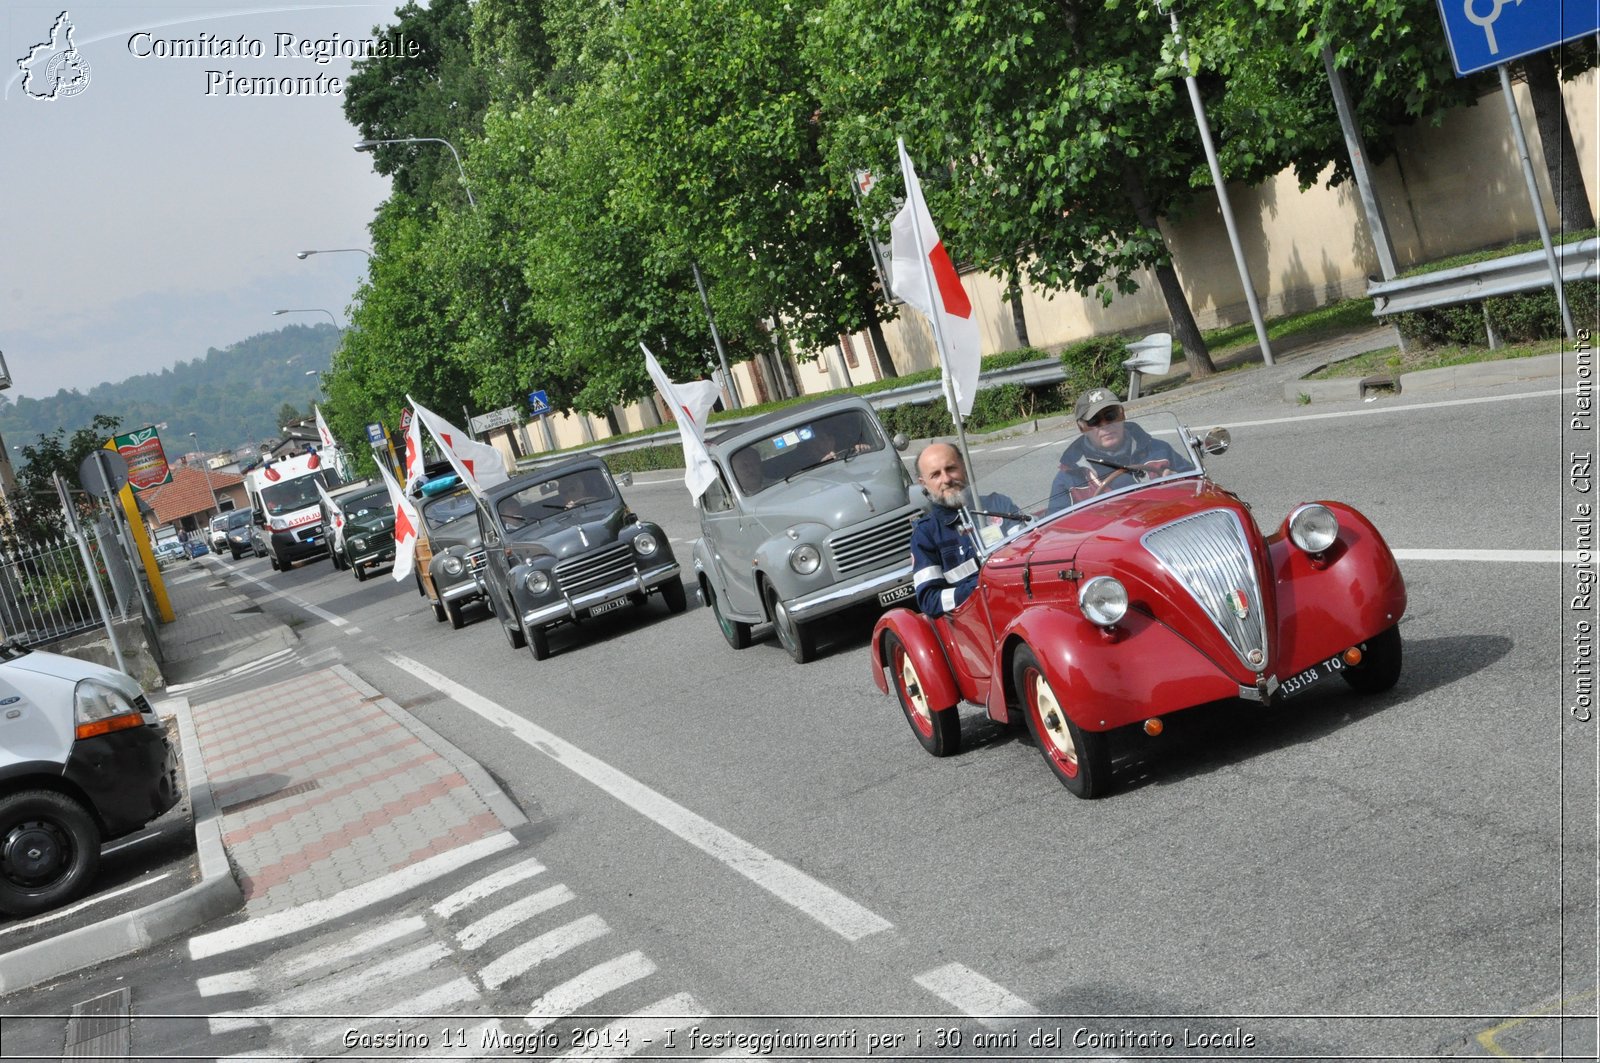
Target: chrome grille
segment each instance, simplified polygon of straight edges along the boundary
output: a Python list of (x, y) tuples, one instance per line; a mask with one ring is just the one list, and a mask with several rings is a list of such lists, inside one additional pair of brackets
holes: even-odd
[(625, 542), (615, 544), (579, 557), (559, 563), (554, 570), (560, 589), (570, 597), (588, 590), (634, 576), (636, 572), (631, 544)]
[(904, 562), (909, 559), (912, 526), (906, 515), (902, 514), (879, 521), (867, 527), (849, 531), (834, 536), (827, 544), (835, 571), (840, 577)]
[[(1187, 517), (1147, 533), (1140, 541), (1180, 581), (1230, 642), (1242, 662), (1257, 672), (1265, 671), (1269, 663), (1265, 626), (1265, 613), (1246, 535), (1237, 515), (1230, 510), (1212, 510)], [(1240, 619), (1229, 599), (1236, 590), (1245, 596), (1246, 616)]]
[(475, 575), (481, 572), (486, 566), (486, 549), (480, 548), (469, 551), (466, 556), (468, 571)]

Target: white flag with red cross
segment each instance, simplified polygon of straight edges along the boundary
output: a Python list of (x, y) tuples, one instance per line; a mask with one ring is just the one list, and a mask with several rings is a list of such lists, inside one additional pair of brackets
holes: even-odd
[(403, 580), (411, 575), (415, 559), (415, 551), (420, 523), (418, 512), (406, 496), (383, 463), (379, 461), (378, 469), (391, 498), (395, 516), (394, 531), (396, 554), (391, 576), (397, 581)]
[(413, 412), (405, 428), (403, 437), (404, 453), (404, 478), (403, 489), (408, 494), (412, 491), (415, 485), (423, 481), (426, 477), (422, 443), (420, 418)]
[(641, 343), (648, 373), (677, 423), (685, 457), (685, 482), (693, 498), (697, 499), (719, 477), (716, 468), (705, 446), (703, 425), (707, 416), (720, 394), (720, 390), (714, 382), (704, 380), (676, 383), (670, 380), (648, 347)]
[(892, 222), (892, 282), (894, 294), (921, 312), (934, 327), (936, 340), (940, 343), (943, 371), (952, 384), (960, 415), (970, 414), (980, 375), (981, 359), (981, 334), (972, 303), (935, 228), (914, 167), (901, 139), (898, 144), (907, 200)]
[(492, 446), (472, 440), (468, 434), (407, 396), (414, 410), (414, 421), (421, 419), (460, 478), (478, 498), (484, 498), (486, 489), (508, 481), (509, 477), (502, 454)]

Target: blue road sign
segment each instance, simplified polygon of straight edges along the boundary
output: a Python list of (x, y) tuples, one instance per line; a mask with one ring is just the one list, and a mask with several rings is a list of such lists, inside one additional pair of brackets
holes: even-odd
[(537, 390), (529, 393), (530, 410), (533, 415), (545, 415), (551, 413), (552, 409), (546, 392), (542, 390)]
[(1437, 0), (1457, 74), (1465, 76), (1600, 30), (1600, 6), (1593, 0)]
[(370, 444), (379, 445), (385, 443), (385, 438), (382, 426), (378, 423), (371, 423), (367, 425), (367, 432)]

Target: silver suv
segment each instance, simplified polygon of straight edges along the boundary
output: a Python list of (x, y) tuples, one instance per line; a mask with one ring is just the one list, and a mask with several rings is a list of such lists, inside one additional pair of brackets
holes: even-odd
[(707, 443), (721, 476), (699, 499), (702, 537), (693, 546), (693, 565), (701, 596), (715, 615), (726, 641), (737, 650), (751, 645), (753, 625), (771, 622), (781, 644), (798, 664), (816, 657), (817, 620), (863, 602), (884, 606), (912, 597), (910, 550), (911, 522), (919, 513), (907, 500), (912, 478), (870, 405), (856, 396), (818, 401), (783, 410), (721, 433)]

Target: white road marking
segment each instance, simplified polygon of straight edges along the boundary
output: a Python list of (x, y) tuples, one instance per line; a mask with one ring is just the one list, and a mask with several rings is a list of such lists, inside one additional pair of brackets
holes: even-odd
[(390, 981), (407, 979), (425, 970), (450, 954), (446, 945), (431, 943), (383, 962), (340, 973), (337, 977), (316, 982), (264, 1004), (228, 1015), (211, 1017), (208, 1021), (212, 1034), (261, 1024), (267, 1018), (278, 1018), (305, 1012), (320, 1014), (338, 1013), (338, 1008), (329, 1006), (348, 1001), (372, 989), (384, 988)]
[(556, 1058), (578, 1060), (620, 1059), (638, 1054), (648, 1048), (655, 1050), (669, 1028), (677, 1028), (680, 1023), (646, 1024), (643, 1019), (680, 1019), (697, 1020), (707, 1018), (710, 1013), (690, 994), (680, 993), (656, 1002), (599, 1029), (584, 1032), (591, 1045), (577, 1048)]
[(500, 890), (542, 873), (546, 868), (536, 859), (531, 858), (496, 872), (445, 898), (433, 906), (434, 913), (442, 918), (448, 918), (469, 905)]
[(388, 661), (443, 692), (463, 706), (494, 723), (637, 812), (689, 843), (851, 942), (893, 928), (892, 923), (830, 887), (742, 839), (554, 734), (421, 663), (400, 655), (387, 654)]
[(426, 922), (421, 916), (413, 916), (385, 924), (347, 939), (334, 941), (282, 963), (282, 971), (285, 976), (293, 978), (341, 960), (362, 955), (426, 929)]
[[(1580, 563), (1579, 551), (1545, 550), (1518, 550), (1397, 548), (1391, 551), (1398, 561), (1470, 561), (1516, 563), (1563, 563), (1576, 565)], [(1592, 553), (1586, 563), (1592, 565), (1595, 557)]]
[[(391, 1017), (417, 1017), (448, 1014), (446, 1009), (480, 999), (481, 995), (469, 979), (463, 976), (385, 1008), (361, 1017), (364, 1018)], [(341, 1038), (353, 1027), (348, 1023), (319, 1028), (310, 1039), (313, 1043)]]
[(558, 884), (499, 909), (468, 925), (456, 936), (463, 950), (471, 951), (477, 949), (497, 936), (528, 920), (575, 899), (575, 895), (567, 886)]
[(1040, 1014), (1034, 1006), (961, 964), (951, 963), (915, 976), (916, 983), (992, 1030), (1014, 1029), (1014, 1017)]
[(135, 836), (120, 841), (116, 844), (102, 847), (99, 854), (103, 857), (128, 848), (155, 840), (164, 836), (160, 830), (148, 830)]
[(64, 909), (52, 912), (48, 915), (26, 920), (4, 930), (0, 930), (0, 935), (11, 933), (24, 929), (35, 928), (46, 923), (53, 922), (115, 897), (123, 895), (156, 883), (171, 876), (172, 872), (167, 872), (113, 891), (102, 893)]
[(502, 831), (339, 893), (237, 925), (191, 938), (188, 942), (191, 959), (201, 959), (278, 938), (338, 919), (366, 907), (392, 898), (430, 881), (458, 871), (469, 864), (516, 845), (517, 841), (511, 834)]
[[(255, 584), (268, 592), (267, 596), (280, 598), (337, 627), (348, 627), (349, 621), (344, 618), (325, 610), (283, 590), (277, 589), (259, 578), (240, 572), (238, 576)], [(345, 633), (353, 634), (360, 629), (355, 629)]]
[(165, 694), (173, 695), (226, 680), (246, 673), (264, 670), (286, 661), (294, 652), (294, 648), (286, 648), (261, 658), (195, 682), (176, 684), (165, 688)]
[(196, 979), (196, 987), (200, 997), (204, 997), (255, 990), (257, 984), (257, 976), (255, 970), (239, 970)]
[(1291, 423), (1314, 420), (1408, 413), (1425, 410), (1504, 402), (1515, 399), (1557, 396), (1572, 393), (1575, 389), (1558, 389), (1464, 399), (1446, 400), (1334, 412), (1320, 413), (1246, 421), (1220, 423), (1211, 427), (1239, 428)]
[(608, 993), (649, 976), (657, 970), (656, 965), (640, 951), (634, 951), (601, 964), (554, 988), (535, 1001), (526, 1020), (536, 1033), (554, 1022), (581, 1009)]
[(610, 932), (610, 928), (599, 915), (590, 914), (528, 941), (483, 966), (478, 974), (486, 988), (495, 989), (532, 968), (557, 957), (581, 945), (599, 938)]

